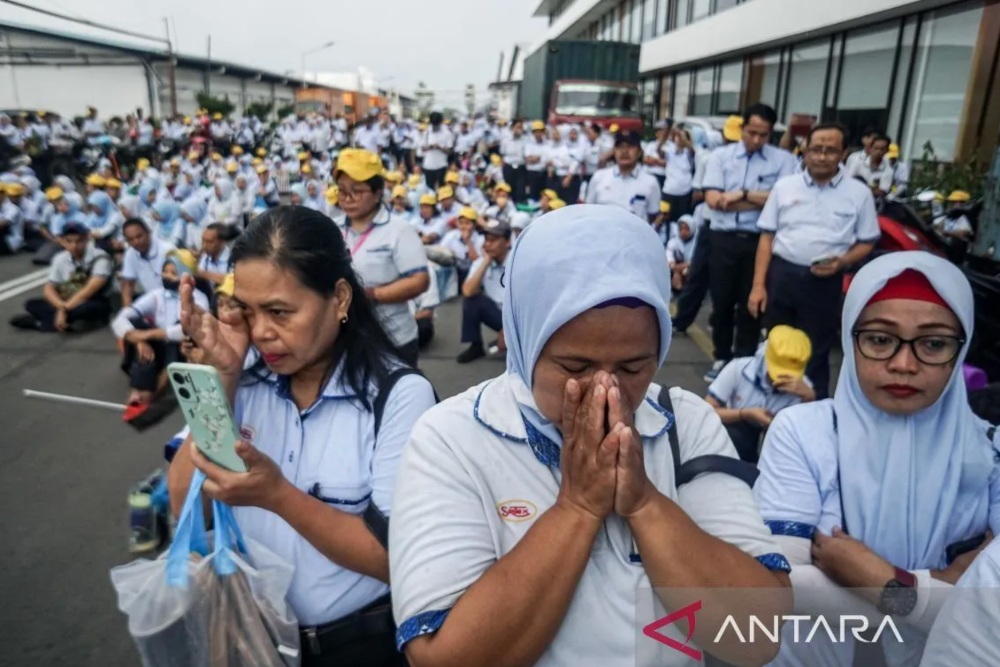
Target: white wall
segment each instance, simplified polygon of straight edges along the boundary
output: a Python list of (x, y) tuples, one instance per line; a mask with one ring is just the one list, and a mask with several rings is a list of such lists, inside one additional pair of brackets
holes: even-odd
[(88, 104), (97, 107), (102, 118), (132, 113), (141, 106), (147, 114), (150, 110), (146, 75), (143, 66), (81, 66), (67, 67), (0, 65), (0, 108), (14, 108), (51, 110), (68, 117), (85, 115)]
[[(543, 35), (526, 51), (522, 57), (532, 53), (549, 40), (563, 38), (576, 33), (586, 24), (596, 19), (607, 10), (620, 3), (620, 0), (575, 0), (559, 17), (552, 25), (548, 26)], [(811, 2), (817, 0), (800, 0), (804, 2)]]
[(713, 59), (726, 54), (742, 54), (762, 49), (773, 44), (790, 41), (804, 41), (813, 35), (826, 34), (845, 28), (871, 24), (878, 20), (948, 4), (944, 0), (750, 0), (743, 4), (661, 36), (642, 45), (639, 69), (644, 73)]

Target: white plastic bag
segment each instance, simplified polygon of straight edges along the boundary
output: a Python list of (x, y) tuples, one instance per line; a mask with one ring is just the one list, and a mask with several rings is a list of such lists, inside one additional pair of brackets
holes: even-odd
[(210, 536), (205, 534), (200, 490), (205, 476), (195, 472), (171, 549), (155, 560), (142, 559), (111, 569), (111, 578), (118, 595), (119, 608), (127, 615), (129, 630), (139, 650), (144, 667), (297, 667), (299, 663), (299, 624), (286, 600), (294, 568), (257, 542), (243, 540), (229, 507), (213, 501), (215, 530)]

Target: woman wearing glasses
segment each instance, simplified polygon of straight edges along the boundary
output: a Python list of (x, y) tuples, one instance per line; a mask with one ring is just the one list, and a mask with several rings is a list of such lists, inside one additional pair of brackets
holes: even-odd
[[(791, 563), (797, 613), (815, 612), (819, 600), (833, 612), (868, 615), (874, 629), (887, 613), (893, 615), (902, 643), (890, 632), (883, 633), (878, 644), (832, 643), (788, 641), (788, 625), (778, 664), (851, 664), (854, 651), (882, 650), (887, 665), (918, 664), (927, 632), (950, 589), (1000, 523), (1000, 471), (991, 428), (970, 411), (961, 368), (973, 331), (973, 296), (969, 283), (955, 265), (925, 252), (899, 252), (876, 259), (858, 272), (847, 294), (842, 317), (842, 343), (845, 354), (834, 399), (788, 408), (775, 418), (765, 440), (754, 494), (763, 516)], [(863, 602), (844, 589), (858, 589)]]
[(408, 223), (390, 215), (390, 211), (382, 202), (384, 187), (383, 166), (380, 158), (372, 152), (358, 149), (346, 149), (339, 154), (334, 176), (338, 189), (339, 205), (347, 217), (337, 221), (351, 255), (354, 269), (362, 281), (369, 297), (376, 305), (377, 312), (400, 355), (409, 364), (416, 367), (418, 355), (418, 325), (408, 306), (409, 301), (424, 293), (429, 285), (426, 253), (416, 229)]

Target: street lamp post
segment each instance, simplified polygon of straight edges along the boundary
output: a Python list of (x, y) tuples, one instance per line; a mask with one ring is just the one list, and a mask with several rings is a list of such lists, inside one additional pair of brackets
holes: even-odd
[[(334, 46), (335, 42), (334, 41), (330, 41), (320, 46), (303, 52), (301, 56), (301, 76), (304, 86), (306, 79), (306, 56), (308, 55), (317, 53), (330, 47)], [(316, 79), (318, 82), (318, 74)]]

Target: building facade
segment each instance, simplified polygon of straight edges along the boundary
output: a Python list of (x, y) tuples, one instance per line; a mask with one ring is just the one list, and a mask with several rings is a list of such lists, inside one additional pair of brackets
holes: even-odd
[(642, 107), (646, 118), (728, 115), (758, 100), (772, 105), (784, 121), (799, 113), (846, 124), (856, 139), (865, 127), (880, 128), (901, 145), (905, 158), (918, 158), (928, 141), (940, 160), (953, 160), (996, 148), (1000, 131), (1000, 0), (969, 0), (958, 2), (895, 0), (563, 0), (542, 0), (535, 14), (549, 17), (550, 24), (542, 41), (564, 38), (628, 41), (642, 44), (640, 64)]

